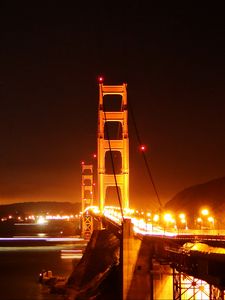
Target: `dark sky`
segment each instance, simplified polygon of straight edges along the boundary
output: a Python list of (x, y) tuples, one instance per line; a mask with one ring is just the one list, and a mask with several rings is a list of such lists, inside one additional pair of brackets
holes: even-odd
[[(208, 5), (205, 0), (185, 5), (182, 0), (178, 6), (161, 2), (156, 5), (154, 1), (104, 2), (94, 1), (78, 3), (71, 7), (63, 2), (57, 6), (54, 1), (46, 1), (44, 5), (36, 6), (32, 0), (29, 4), (1, 4), (0, 13), (0, 136), (1, 140), (0, 155), (0, 203), (8, 203), (19, 201), (58, 200), (76, 202), (81, 199), (81, 161), (90, 162), (92, 153), (96, 152), (98, 91), (97, 76), (102, 73), (105, 77), (105, 84), (128, 84), (128, 101), (132, 106), (139, 133), (143, 142), (148, 145), (147, 157), (160, 198), (164, 203), (179, 191), (186, 187), (220, 177), (225, 175), (225, 13), (223, 1), (215, 1)], [(137, 140), (131, 118), (129, 122), (130, 148), (130, 206), (157, 207), (157, 201), (142, 158), (137, 149)]]

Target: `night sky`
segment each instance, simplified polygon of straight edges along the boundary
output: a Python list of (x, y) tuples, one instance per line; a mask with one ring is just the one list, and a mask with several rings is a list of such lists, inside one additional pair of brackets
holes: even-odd
[[(5, 204), (20, 201), (45, 201), (51, 200), (76, 202), (81, 200), (81, 161), (92, 162), (92, 154), (96, 152), (97, 142), (98, 74), (104, 75), (106, 84), (128, 84), (128, 102), (132, 107), (139, 134), (143, 143), (149, 148), (146, 154), (159, 195), (163, 203), (183, 189), (192, 185), (205, 182), (225, 175), (225, 18), (224, 1), (215, 1), (208, 5), (206, 1), (192, 2), (182, 1), (176, 6), (167, 1), (156, 4), (152, 1), (108, 2), (94, 1), (79, 3), (70, 6), (61, 1), (61, 6), (52, 1), (47, 1), (38, 7), (32, 1), (25, 5), (21, 1), (17, 4), (1, 4), (0, 13), (0, 144), (0, 203)], [(132, 120), (129, 116), (130, 158), (130, 206), (156, 208), (158, 204), (141, 155), (138, 150), (137, 138)]]

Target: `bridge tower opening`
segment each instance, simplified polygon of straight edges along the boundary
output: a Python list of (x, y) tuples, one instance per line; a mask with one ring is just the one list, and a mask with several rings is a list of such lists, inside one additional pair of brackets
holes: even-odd
[[(101, 81), (99, 84), (99, 95), (98, 118), (98, 190), (99, 206), (100, 212), (103, 212), (106, 198), (106, 190), (110, 187), (115, 187), (120, 190), (119, 197), (121, 197), (120, 201), (122, 209), (129, 208), (129, 149), (128, 126), (127, 95), (127, 84), (117, 85), (104, 85)], [(110, 155), (111, 161), (111, 167), (112, 171), (107, 172), (106, 157)], [(116, 161), (115, 157), (119, 157), (118, 161)], [(119, 200), (118, 205), (119, 207)]]
[(93, 206), (93, 197), (94, 193), (93, 186), (93, 165), (91, 164), (86, 164), (82, 163), (82, 182), (81, 186), (82, 206), (82, 232), (82, 236), (85, 238), (90, 238), (91, 235), (93, 230), (93, 219), (91, 215), (89, 214), (88, 209), (86, 212), (85, 209), (90, 206)]

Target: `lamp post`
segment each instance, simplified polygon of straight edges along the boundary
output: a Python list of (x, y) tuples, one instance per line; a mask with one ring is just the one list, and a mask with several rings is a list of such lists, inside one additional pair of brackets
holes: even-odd
[(180, 213), (179, 215), (180, 223), (184, 225), (186, 230), (188, 229), (187, 225), (187, 221), (186, 216), (184, 213)]
[(215, 221), (214, 217), (210, 216), (208, 218), (208, 222), (209, 222), (212, 228), (213, 230), (215, 226)]
[(201, 222), (201, 229), (206, 229), (208, 228), (208, 224), (209, 210), (208, 208), (203, 208), (202, 210), (201, 208), (200, 214), (201, 218), (200, 216)]
[(165, 235), (165, 230), (169, 225), (170, 223), (174, 223), (174, 220), (171, 214), (169, 213), (165, 213), (164, 216), (164, 233)]
[(152, 232), (154, 227), (153, 225), (154, 223), (154, 225), (157, 224), (158, 224), (159, 220), (160, 219), (158, 214), (155, 214), (152, 219)]
[(146, 222), (146, 229), (147, 231), (151, 229), (152, 232), (152, 225), (151, 218), (151, 214), (152, 213), (148, 212), (147, 211), (145, 220)]
[(203, 218), (199, 217), (197, 219), (197, 223), (199, 226), (200, 231), (202, 228), (202, 219)]

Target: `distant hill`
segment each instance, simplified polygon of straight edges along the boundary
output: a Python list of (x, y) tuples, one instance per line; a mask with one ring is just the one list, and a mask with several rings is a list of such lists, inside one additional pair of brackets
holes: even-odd
[(76, 214), (80, 212), (81, 210), (81, 203), (59, 202), (24, 202), (22, 203), (17, 203), (5, 205), (0, 205), (0, 217), (11, 214), (12, 215), (18, 215), (37, 214), (44, 214), (48, 212), (50, 214)]
[(166, 203), (165, 208), (174, 211), (183, 211), (191, 216), (197, 215), (202, 207), (207, 206), (210, 210), (214, 216), (225, 218), (224, 212), (225, 210), (225, 177), (215, 179), (202, 184), (195, 185), (185, 189), (174, 196), (171, 200)]

